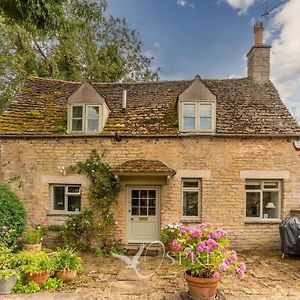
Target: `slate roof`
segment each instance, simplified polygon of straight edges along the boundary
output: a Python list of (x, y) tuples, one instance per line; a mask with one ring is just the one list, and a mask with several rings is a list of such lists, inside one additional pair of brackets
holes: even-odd
[[(179, 134), (178, 121), (176, 105), (178, 95), (184, 91), (192, 82), (192, 80), (183, 80), (181, 81), (169, 81), (145, 83), (111, 83), (93, 84), (100, 95), (105, 99), (111, 110), (109, 117), (102, 134), (112, 134), (116, 132), (120, 134), (136, 135), (143, 134), (150, 135)], [(281, 101), (277, 91), (271, 82), (262, 85), (258, 84), (247, 78), (235, 79), (213, 80), (206, 79), (201, 81), (217, 96), (216, 115), (216, 135), (226, 134), (231, 135), (237, 134), (246, 135), (252, 134), (271, 135), (300, 135), (300, 128)], [(66, 127), (67, 117), (67, 99), (82, 83), (71, 82), (30, 77), (0, 118), (0, 134), (34, 134), (57, 135), (62, 133)], [(127, 92), (127, 111), (122, 111), (122, 92), (125, 88)]]
[(129, 160), (125, 162), (118, 166), (113, 170), (115, 174), (131, 174), (133, 175), (142, 173), (145, 174), (151, 174), (153, 173), (159, 175), (159, 174), (164, 175), (175, 175), (176, 171), (170, 168), (160, 161), (158, 160), (134, 159), (136, 160)]

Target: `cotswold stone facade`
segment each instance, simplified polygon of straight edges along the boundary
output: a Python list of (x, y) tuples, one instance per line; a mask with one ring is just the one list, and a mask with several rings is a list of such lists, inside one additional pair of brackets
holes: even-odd
[(255, 44), (248, 54), (248, 77), (236, 79), (203, 79), (198, 75), (192, 80), (169, 81), (142, 83), (81, 83), (30, 77), (0, 118), (0, 180), (10, 181), (15, 178), (22, 182), (24, 188), (18, 189), (16, 180), (11, 183), (26, 205), (31, 223), (62, 224), (69, 215), (77, 214), (90, 204), (87, 198), (89, 182), (86, 177), (73, 174), (65, 175), (63, 169), (76, 162), (84, 161), (95, 148), (110, 166), (122, 185), (122, 190), (113, 209), (118, 225), (117, 234), (124, 244), (150, 242), (159, 239), (161, 227), (169, 223), (183, 222), (187, 223), (210, 222), (229, 231), (233, 244), (240, 249), (259, 248), (279, 248), (278, 224), (286, 217), (300, 210), (300, 156), (292, 143), (300, 138), (300, 128), (280, 99), (277, 90), (269, 79), (270, 67), (270, 47), (262, 43), (263, 24), (256, 24), (254, 30), (256, 35)]
[[(300, 198), (300, 170), (299, 166), (300, 160), (299, 153), (294, 150), (292, 139), (274, 138), (205, 137), (200, 137), (140, 138), (123, 138), (119, 143), (112, 138), (105, 138), (93, 137), (68, 139), (64, 138), (6, 138), (1, 140), (1, 178), (6, 179), (16, 175), (20, 175), (25, 187), (19, 190), (15, 185), (14, 189), (24, 201), (29, 213), (31, 221), (38, 223), (47, 216), (49, 224), (56, 224), (65, 218), (63, 216), (51, 215), (49, 184), (46, 177), (53, 176), (64, 177), (63, 182), (70, 176), (64, 176), (59, 169), (60, 165), (66, 167), (72, 163), (83, 160), (89, 155), (92, 149), (97, 149), (100, 153), (104, 153), (104, 159), (113, 167), (128, 160), (137, 158), (158, 159), (176, 171), (176, 175), (170, 179), (168, 184), (155, 177), (144, 177), (130, 178), (122, 181), (122, 190), (117, 200), (117, 204), (114, 209), (119, 229), (119, 235), (126, 244), (126, 208), (125, 185), (137, 185), (144, 184), (161, 186), (160, 221), (161, 227), (171, 222), (179, 222), (181, 218), (181, 177), (196, 178), (201, 178), (202, 191), (201, 196), (201, 221), (211, 222), (228, 230), (233, 243), (240, 248), (246, 249), (259, 247), (266, 248), (279, 248), (278, 220), (274, 223), (270, 221), (247, 223), (245, 219), (245, 179), (242, 172), (251, 170), (255, 178), (265, 178), (267, 171), (269, 179), (280, 179), (282, 183), (282, 219), (289, 215), (291, 209), (299, 208)], [(83, 183), (82, 194), (83, 205), (88, 206), (87, 193), (87, 187)]]

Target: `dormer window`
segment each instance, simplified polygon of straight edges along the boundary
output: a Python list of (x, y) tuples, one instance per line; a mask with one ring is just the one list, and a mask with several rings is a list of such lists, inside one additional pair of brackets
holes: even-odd
[(83, 104), (81, 105), (75, 104), (77, 105), (71, 105), (70, 109), (71, 123), (70, 121), (71, 125), (70, 131), (76, 133), (99, 133), (101, 130), (101, 105), (87, 105)]
[(214, 131), (215, 107), (215, 101), (191, 101), (189, 102), (182, 102), (182, 131), (188, 132), (190, 131), (209, 132)]
[(85, 82), (72, 94), (68, 97), (68, 133), (79, 134), (98, 134), (102, 132), (108, 118), (110, 110), (105, 100), (89, 82)]
[(201, 78), (197, 76), (190, 86), (183, 92), (179, 95), (178, 102), (179, 127), (181, 132), (193, 132), (210, 133), (215, 132), (216, 116), (216, 97), (201, 80)]

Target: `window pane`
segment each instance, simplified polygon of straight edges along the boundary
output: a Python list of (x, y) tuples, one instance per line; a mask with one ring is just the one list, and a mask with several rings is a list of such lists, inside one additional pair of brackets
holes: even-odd
[(64, 210), (65, 208), (65, 187), (63, 186), (54, 186), (53, 189), (53, 210)]
[(185, 117), (184, 120), (183, 128), (186, 129), (195, 129), (195, 118), (189, 118)]
[(200, 120), (200, 128), (203, 129), (210, 129), (212, 128), (212, 124), (211, 124), (212, 122), (211, 118), (201, 117)]
[(183, 181), (183, 187), (187, 187), (198, 188), (198, 181)]
[(140, 215), (147, 216), (147, 207), (140, 207)]
[(260, 217), (260, 192), (247, 192), (246, 195), (246, 217)]
[(72, 116), (74, 118), (82, 118), (83, 114), (83, 107), (81, 106), (74, 106), (72, 107), (73, 111)]
[(80, 211), (81, 207), (81, 197), (79, 196), (68, 196), (68, 211)]
[(130, 214), (135, 215), (139, 215), (139, 207), (132, 207), (132, 213)]
[(95, 119), (89, 119), (88, 122), (87, 127), (87, 131), (92, 132), (98, 132), (99, 130), (99, 121), (98, 119), (94, 120)]
[(212, 105), (208, 104), (200, 104), (200, 117), (204, 117), (211, 118), (212, 116)]
[(197, 107), (193, 104), (184, 104), (184, 109), (183, 116), (186, 117), (195, 117), (195, 107)]
[(79, 193), (80, 191), (80, 186), (68, 186), (67, 188), (67, 192), (70, 193)]
[(155, 208), (149, 208), (148, 211), (148, 215), (155, 216), (156, 214)]
[(149, 204), (148, 205), (152, 207), (155, 207), (156, 203), (156, 199), (149, 199), (149, 203), (148, 201)]
[(198, 216), (198, 192), (184, 191), (183, 194), (183, 215), (186, 216)]
[(264, 218), (279, 218), (279, 192), (277, 191), (275, 192), (263, 192), (263, 208)]
[(139, 198), (139, 190), (132, 190), (131, 193), (131, 197), (134, 198)]
[(139, 199), (132, 199), (132, 206), (139, 206)]
[(246, 184), (246, 189), (251, 190), (260, 190), (261, 186), (261, 183), (258, 181), (247, 181)]
[(88, 106), (87, 109), (87, 113), (88, 119), (99, 119), (99, 107), (97, 106)]
[(156, 198), (156, 190), (149, 190), (148, 193), (148, 197), (151, 198)]
[(278, 182), (264, 182), (264, 188), (267, 189), (267, 188), (272, 189), (277, 189), (278, 187)]
[(141, 199), (147, 199), (147, 190), (142, 190), (141, 189), (140, 194)]
[(82, 131), (82, 120), (76, 120), (76, 119), (74, 120), (73, 118), (72, 123), (72, 131)]

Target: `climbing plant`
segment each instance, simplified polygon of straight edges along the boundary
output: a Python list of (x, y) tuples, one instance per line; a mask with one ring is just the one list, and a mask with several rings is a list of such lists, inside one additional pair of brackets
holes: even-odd
[[(112, 205), (115, 201), (120, 189), (120, 184), (113, 174), (109, 165), (102, 160), (102, 156), (99, 155), (96, 150), (92, 150), (90, 156), (83, 162), (79, 162), (68, 167), (67, 173), (72, 173), (85, 174), (90, 181), (88, 196), (89, 197), (90, 205), (93, 211), (93, 218), (94, 223), (99, 225), (100, 232), (107, 235), (113, 233), (116, 225), (111, 208)], [(107, 238), (102, 236), (103, 239)]]

